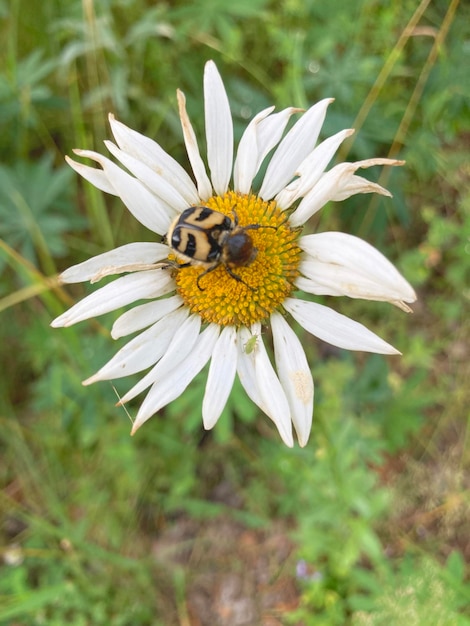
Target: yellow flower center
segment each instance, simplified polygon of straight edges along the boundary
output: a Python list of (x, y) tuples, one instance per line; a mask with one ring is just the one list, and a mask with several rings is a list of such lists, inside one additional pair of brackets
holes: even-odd
[[(297, 244), (299, 231), (290, 229), (286, 214), (277, 207), (275, 201), (266, 202), (254, 195), (240, 194), (230, 191), (222, 196), (214, 196), (205, 202), (205, 206), (233, 218), (235, 211), (239, 227), (257, 225), (257, 229), (249, 229), (245, 231), (251, 240), (255, 249), (254, 258), (245, 265), (236, 265), (230, 264), (227, 268), (222, 262), (209, 272), (207, 267), (194, 264), (178, 268), (175, 278), (178, 292), (192, 313), (198, 313), (204, 321), (221, 325), (248, 326), (255, 322), (264, 320), (288, 297), (294, 288), (294, 280), (299, 274), (298, 269), (301, 251)], [(229, 270), (238, 277), (231, 275)]]

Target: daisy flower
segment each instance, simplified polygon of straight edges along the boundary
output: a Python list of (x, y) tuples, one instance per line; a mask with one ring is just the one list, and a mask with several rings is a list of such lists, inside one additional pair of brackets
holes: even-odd
[[(304, 112), (292, 107), (275, 113), (272, 106), (254, 116), (241, 137), (234, 162), (233, 126), (228, 97), (215, 63), (208, 61), (204, 74), (205, 125), (208, 169), (205, 164), (180, 90), (176, 95), (185, 143), (193, 178), (155, 142), (109, 117), (115, 142), (104, 142), (110, 153), (125, 169), (95, 151), (75, 150), (76, 155), (96, 161), (99, 169), (66, 158), (71, 167), (100, 190), (120, 197), (134, 217), (159, 238), (126, 244), (67, 269), (60, 277), (61, 283), (96, 282), (109, 275), (125, 274), (78, 302), (51, 323), (59, 328), (145, 300), (116, 319), (111, 334), (114, 339), (138, 333), (84, 385), (147, 371), (120, 401), (121, 405), (148, 389), (133, 424), (132, 433), (167, 404), (176, 399), (210, 360), (201, 414), (205, 429), (214, 427), (229, 397), (236, 374), (252, 401), (274, 422), (284, 443), (293, 447), (293, 424), (300, 446), (306, 445), (312, 424), (314, 384), (303, 346), (291, 326), (292, 319), (311, 334), (339, 348), (397, 355), (398, 351), (361, 324), (321, 304), (306, 299), (305, 294), (343, 296), (390, 302), (406, 311), (416, 298), (413, 288), (378, 250), (359, 238), (336, 231), (302, 235), (303, 225), (329, 201), (339, 201), (359, 193), (390, 195), (386, 189), (356, 174), (358, 170), (377, 165), (401, 165), (400, 161), (379, 158), (340, 164), (325, 170), (339, 146), (354, 131), (347, 129), (316, 144), (331, 99), (324, 99)], [(271, 327), (274, 356), (267, 352), (261, 326)], [(259, 190), (253, 190), (253, 181), (271, 152)], [(291, 117), (300, 116), (287, 133), (286, 128)]]

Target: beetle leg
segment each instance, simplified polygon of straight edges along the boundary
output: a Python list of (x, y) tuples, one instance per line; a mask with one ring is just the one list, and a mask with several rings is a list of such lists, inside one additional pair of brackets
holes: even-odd
[[(224, 264), (224, 267), (228, 274), (235, 280), (242, 283), (254, 292), (256, 290), (247, 283), (227, 265)], [(200, 274), (197, 278), (196, 283), (200, 291), (204, 291), (206, 289), (200, 286), (200, 281), (203, 277), (217, 268), (221, 263), (213, 265)]]
[(227, 265), (224, 266), (229, 275), (238, 282), (242, 283), (246, 286), (253, 291), (255, 291), (256, 290), (243, 280), (240, 276), (233, 272), (231, 268)]
[(257, 230), (265, 228), (269, 228), (277, 230), (278, 227), (267, 225), (255, 224), (251, 224), (253, 225), (249, 225), (242, 227), (244, 231), (245, 230)]
[(171, 270), (176, 271), (181, 268), (190, 266), (192, 264), (188, 262), (182, 264), (175, 261), (172, 261), (168, 260), (160, 265), (161, 269), (166, 270)]
[(200, 279), (204, 276), (216, 269), (216, 268), (220, 264), (214, 264), (214, 265), (206, 269), (205, 271), (198, 275), (196, 282), (197, 286), (201, 291), (205, 290), (205, 288), (201, 287), (200, 284)]

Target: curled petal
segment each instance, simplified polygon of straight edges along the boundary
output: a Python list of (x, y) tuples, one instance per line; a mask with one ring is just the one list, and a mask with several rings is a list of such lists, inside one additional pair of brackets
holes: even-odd
[(209, 198), (212, 194), (212, 186), (206, 171), (205, 166), (200, 154), (196, 136), (186, 110), (186, 102), (184, 94), (179, 90), (177, 90), (177, 97), (180, 117), (183, 133), (186, 149), (188, 156), (197, 184), (199, 198), (204, 199)]
[(347, 317), (336, 312), (330, 308), (317, 303), (288, 298), (284, 301), (283, 306), (302, 327), (315, 336), (326, 342), (343, 349), (363, 351), (384, 354), (401, 354), (397, 350), (370, 331), (364, 326)]
[(66, 155), (65, 160), (69, 166), (73, 169), (86, 180), (99, 189), (104, 192), (112, 195), (117, 196), (118, 194), (114, 187), (110, 182), (104, 171), (75, 161)]
[(405, 302), (410, 303), (416, 301), (416, 295), (411, 286), (391, 263), (375, 248), (358, 237), (338, 232), (329, 232), (304, 236), (299, 241), (299, 246), (306, 252), (300, 266), (301, 275), (295, 283), (302, 290), (319, 295), (347, 296), (355, 298), (389, 302), (406, 311), (411, 311)]
[[(378, 193), (382, 195), (391, 196), (389, 192), (381, 186), (354, 175), (356, 169), (370, 167), (376, 165), (402, 165), (403, 161), (387, 159), (371, 159), (352, 163), (343, 163), (336, 166), (324, 174), (302, 200), (290, 218), (290, 223), (294, 228), (302, 225), (328, 202), (332, 200), (344, 199), (356, 193)], [(362, 184), (357, 184), (359, 178)]]
[(391, 198), (391, 193), (386, 189), (378, 184), (359, 176), (354, 175), (350, 177), (331, 199), (333, 201), (341, 201), (357, 194), (373, 193), (377, 193)]
[(65, 283), (75, 283), (89, 281), (93, 283), (108, 275), (134, 271), (141, 269), (141, 265), (149, 266), (160, 260), (165, 259), (168, 255), (168, 246), (160, 243), (144, 242), (133, 242), (119, 247), (91, 258), (79, 264), (73, 266), (64, 271), (59, 277), (60, 282)]

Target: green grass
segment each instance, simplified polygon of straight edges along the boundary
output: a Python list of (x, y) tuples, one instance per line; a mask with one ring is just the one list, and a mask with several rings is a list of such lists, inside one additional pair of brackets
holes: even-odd
[[(252, 608), (253, 624), (454, 626), (470, 624), (469, 469), (470, 240), (469, 81), (470, 10), (459, 1), (341, 2), (243, 0), (234, 4), (218, 1), (150, 3), (129, 0), (84, 2), (48, 0), (32, 11), (25, 0), (0, 1), (0, 269), (1, 359), (0, 400), (0, 625), (139, 626), (143, 625), (238, 624), (231, 612), (241, 598)], [(76, 147), (103, 151), (102, 140), (109, 137), (108, 111), (131, 127), (154, 138), (179, 161), (186, 163), (176, 105), (175, 88), (182, 88), (199, 137), (203, 137), (202, 70), (207, 58), (216, 60), (230, 97), (237, 139), (250, 117), (267, 105), (305, 107), (324, 97), (334, 97), (322, 136), (353, 126), (359, 131), (339, 155), (350, 160), (389, 155), (408, 161), (386, 179), (373, 169), (367, 174), (393, 191), (393, 200), (363, 195), (325, 208), (312, 226), (319, 230), (340, 230), (361, 236), (388, 254), (418, 291), (419, 300), (411, 317), (380, 303), (325, 298), (326, 303), (367, 325), (404, 352), (400, 358), (339, 352), (303, 335), (314, 377), (316, 402), (312, 437), (306, 449), (287, 449), (237, 385), (215, 430), (203, 432), (200, 411), (206, 372), (201, 373), (184, 395), (129, 438), (129, 416), (114, 404), (126, 386), (101, 383), (85, 388), (80, 384), (117, 350), (108, 332), (113, 315), (61, 331), (49, 329), (50, 321), (86, 291), (82, 286), (64, 289), (53, 279), (57, 272), (90, 256), (141, 237), (142, 230), (120, 203), (79, 180), (62, 159)]]

